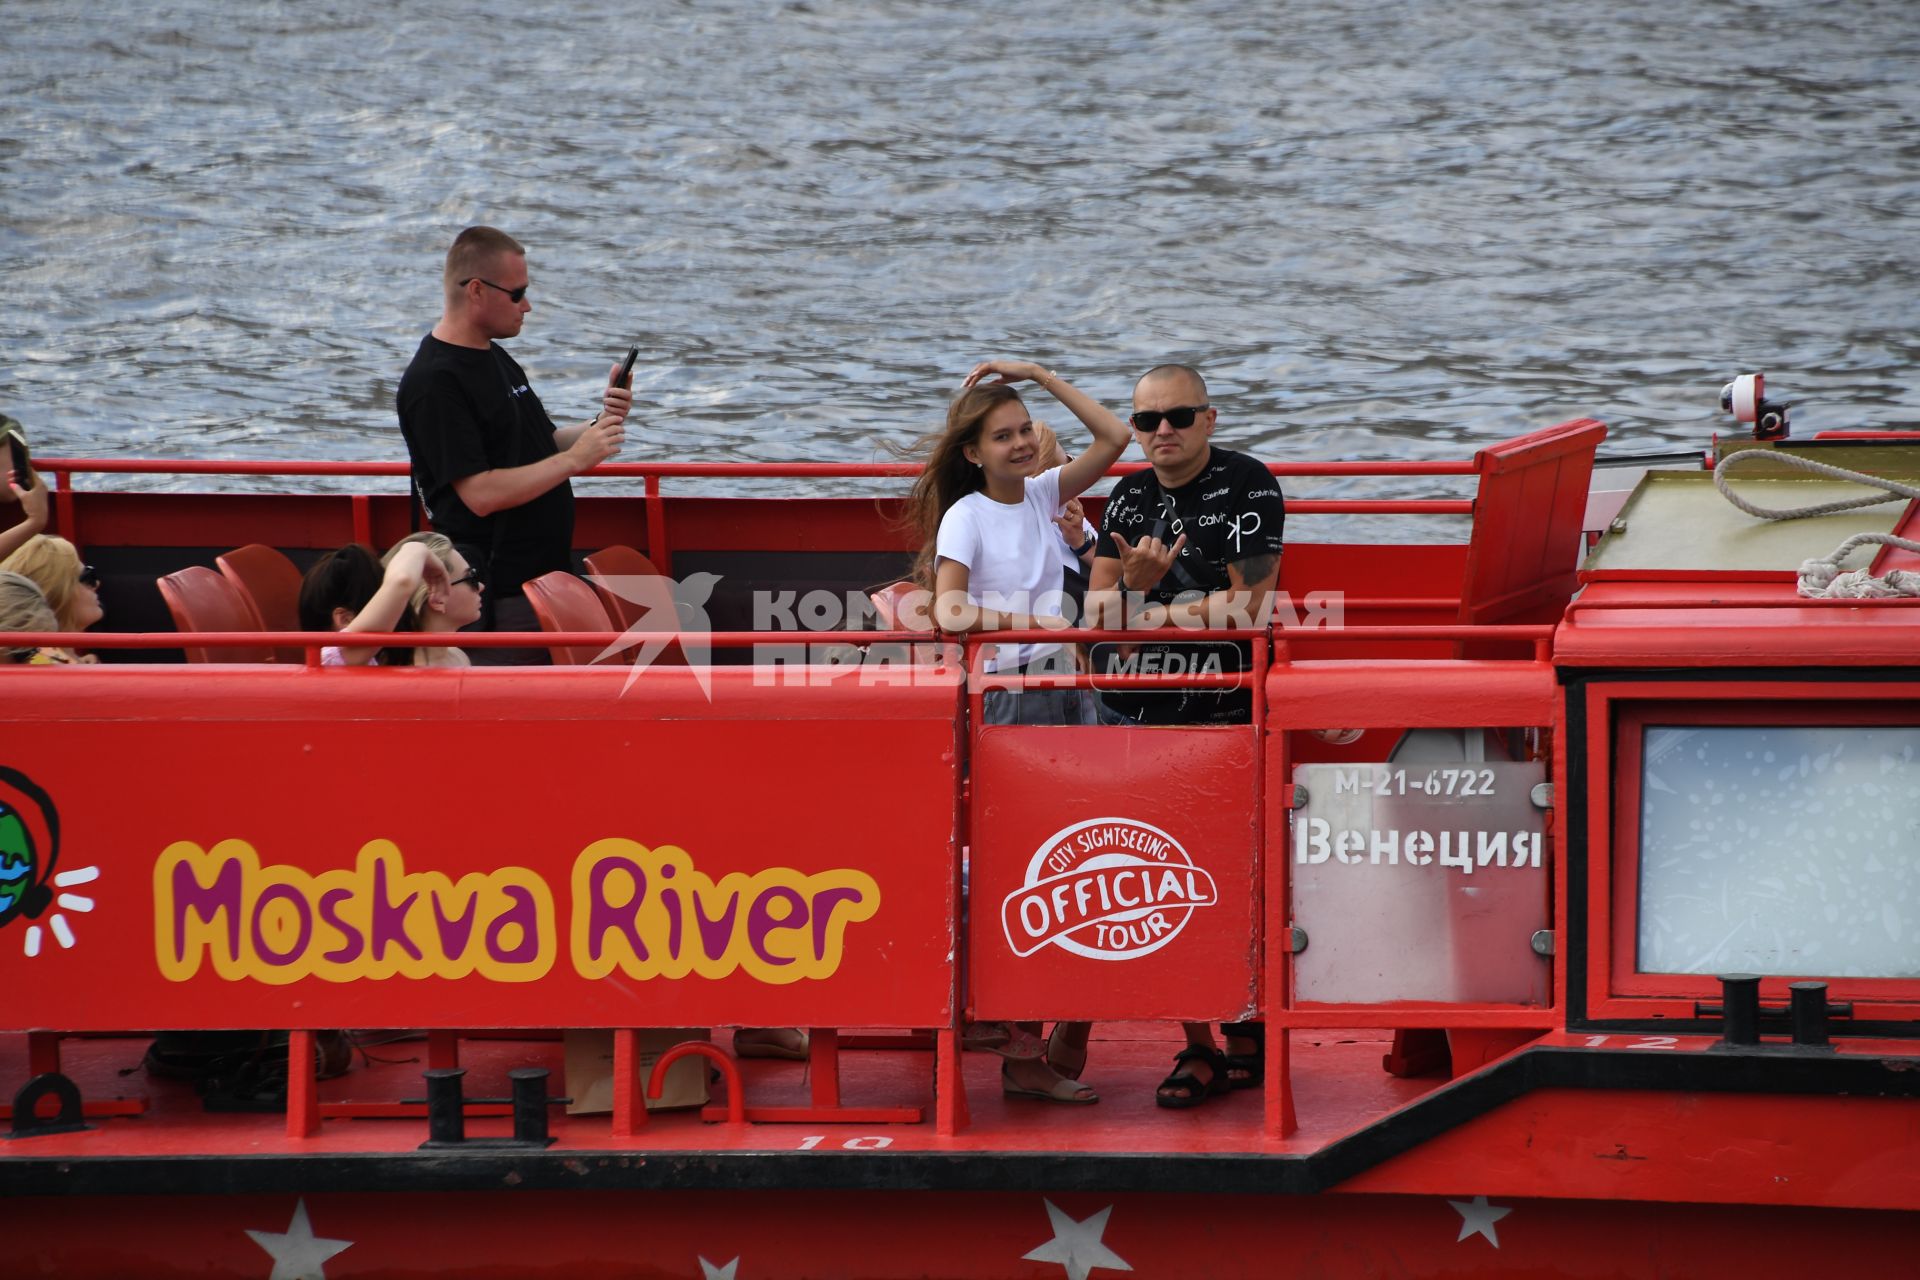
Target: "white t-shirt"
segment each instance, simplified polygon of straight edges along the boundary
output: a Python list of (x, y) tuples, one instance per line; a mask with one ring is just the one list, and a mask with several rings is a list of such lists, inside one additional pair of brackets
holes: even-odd
[[(949, 508), (941, 520), (936, 539), (936, 557), (965, 565), (969, 570), (969, 600), (980, 607), (1039, 616), (1063, 616), (1061, 538), (1052, 518), (1060, 508), (1059, 493), (1060, 467), (1026, 479), (1022, 504), (998, 504), (983, 492), (969, 493)], [(997, 657), (989, 660), (989, 670), (1002, 671), (1025, 665), (1062, 647), (1054, 642), (999, 645)]]

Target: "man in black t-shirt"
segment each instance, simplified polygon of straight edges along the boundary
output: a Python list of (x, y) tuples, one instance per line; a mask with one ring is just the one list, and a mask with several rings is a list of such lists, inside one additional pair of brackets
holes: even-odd
[[(609, 381), (600, 413), (591, 421), (556, 429), (520, 366), (495, 340), (517, 336), (530, 309), (525, 249), (510, 236), (491, 227), (470, 227), (460, 233), (445, 258), (443, 317), (421, 344), (398, 386), (397, 407), (417, 490), (435, 529), (449, 537), (487, 585), (481, 630), (535, 631), (539, 626), (524, 598), (523, 583), (550, 571), (572, 569), (573, 498), (569, 480), (613, 456), (621, 448), (632, 392)], [(543, 660), (543, 651), (473, 650), (475, 663)]]
[[(1090, 608), (1117, 609), (1119, 588), (1125, 586), (1127, 626), (1136, 629), (1169, 625), (1261, 627), (1278, 572), (1285, 514), (1282, 492), (1267, 468), (1250, 457), (1210, 445), (1216, 419), (1201, 374), (1185, 365), (1164, 365), (1147, 372), (1135, 387), (1131, 425), (1153, 469), (1120, 479), (1108, 500), (1088, 591)], [(1251, 653), (1245, 641), (1197, 641), (1094, 648), (1094, 671), (1180, 674), (1243, 669)], [(1109, 689), (1103, 701), (1129, 719), (1148, 724), (1247, 723), (1251, 707), (1250, 691), (1195, 690), (1146, 693)], [(1108, 613), (1106, 623), (1120, 626), (1117, 614)]]
[[(1279, 571), (1285, 510), (1281, 489), (1267, 468), (1248, 456), (1211, 446), (1217, 415), (1198, 370), (1170, 363), (1150, 370), (1135, 386), (1131, 424), (1152, 468), (1121, 479), (1108, 497), (1087, 596), (1089, 614), (1096, 626), (1146, 628), (1168, 626), (1264, 628)], [(1217, 1051), (1208, 1024), (1185, 1024), (1188, 1046), (1156, 1094), (1160, 1106), (1193, 1107), (1227, 1087), (1257, 1087), (1263, 1074), (1264, 1028), (1261, 1023), (1225, 1024), (1226, 1056)], [(1148, 725), (1247, 724), (1251, 716), (1250, 690), (1194, 690), (1134, 693), (1109, 688), (1102, 696), (1108, 706), (1128, 719)], [(1092, 664), (1097, 675), (1130, 671), (1172, 673), (1243, 670), (1251, 653), (1245, 641), (1095, 645)]]

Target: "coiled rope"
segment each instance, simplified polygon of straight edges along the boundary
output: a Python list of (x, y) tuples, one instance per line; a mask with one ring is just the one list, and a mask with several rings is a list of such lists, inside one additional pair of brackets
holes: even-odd
[[(1768, 520), (1790, 520), (1830, 514), (1906, 499), (1920, 499), (1919, 487), (1777, 451), (1754, 449), (1735, 452), (1722, 459), (1713, 472), (1714, 486), (1732, 505), (1751, 515)], [(1804, 561), (1798, 572), (1798, 595), (1810, 598), (1880, 598), (1920, 596), (1920, 572), (1895, 570), (1880, 578), (1863, 569), (1841, 572), (1840, 565), (1856, 547), (1872, 543), (1920, 552), (1920, 542), (1882, 533), (1862, 533), (1849, 536), (1827, 557)], [(1883, 494), (1779, 510), (1761, 507), (1732, 492), (1726, 475), (1742, 461), (1756, 458), (1791, 466), (1834, 479), (1884, 489)]]

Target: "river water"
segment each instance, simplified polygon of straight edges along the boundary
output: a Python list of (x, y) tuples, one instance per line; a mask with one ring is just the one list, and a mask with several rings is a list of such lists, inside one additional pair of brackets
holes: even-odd
[[(1138, 371), (1167, 358), (1198, 362), (1210, 375), (1222, 442), (1264, 457), (1446, 457), (1574, 415), (1606, 419), (1614, 453), (1698, 445), (1717, 427), (1720, 383), (1755, 369), (1795, 405), (1795, 430), (1919, 423), (1920, 5), (1910, 0), (1520, 2), (1057, 0), (963, 6), (927, 0), (304, 2), (6, 0), (0, 64), (0, 401), (50, 454), (402, 459), (392, 400), (400, 370), (437, 314), (439, 262), (454, 231), (475, 221), (504, 226), (529, 246), (536, 307), (514, 349), (557, 418), (586, 417), (609, 364), (632, 341), (642, 347), (628, 459), (867, 459), (935, 424), (960, 374), (985, 354), (1032, 355), (1120, 408)], [(1413, 492), (1433, 485), (1326, 483), (1291, 492)]]

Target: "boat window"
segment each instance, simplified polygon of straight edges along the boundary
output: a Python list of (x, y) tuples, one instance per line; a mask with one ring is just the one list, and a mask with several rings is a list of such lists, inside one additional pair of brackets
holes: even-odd
[(1884, 978), (1920, 975), (1920, 727), (1860, 725), (1649, 725), (1641, 726), (1637, 968), (1641, 973), (1706, 974), (1726, 972)]

